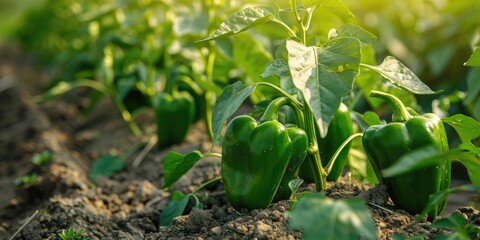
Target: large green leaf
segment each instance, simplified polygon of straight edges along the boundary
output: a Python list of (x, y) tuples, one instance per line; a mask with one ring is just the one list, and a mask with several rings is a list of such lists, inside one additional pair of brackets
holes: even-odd
[(363, 44), (371, 44), (376, 41), (377, 37), (373, 34), (367, 31), (361, 27), (353, 24), (348, 23), (343, 25), (339, 28), (330, 32), (329, 36), (330, 38), (343, 37), (349, 37), (356, 38)]
[(480, 187), (480, 159), (473, 154), (468, 152), (462, 152), (461, 154), (457, 155), (457, 160), (465, 166), (467, 170), (467, 173), (471, 182), (478, 187)]
[(307, 47), (293, 40), (287, 40), (288, 59), (288, 63), (294, 84), (303, 94), (308, 104), (312, 110), (322, 137), (326, 136), (329, 124), (340, 104), (343, 97), (352, 90), (354, 78), (357, 73), (360, 60), (360, 43), (357, 39), (351, 38), (336, 38), (327, 42), (321, 47)]
[(270, 21), (275, 18), (276, 15), (278, 15), (278, 7), (260, 6), (258, 7), (249, 7), (241, 10), (237, 12), (220, 25), (220, 27), (210, 36), (204, 39), (199, 41), (200, 42), (207, 41), (222, 37), (227, 37), (241, 32), (258, 25), (263, 24)]
[(319, 239), (319, 235), (323, 239), (327, 240), (340, 239), (376, 239), (376, 229), (368, 209), (363, 201), (359, 199), (336, 200), (330, 199), (318, 193), (312, 193), (307, 195), (303, 195), (297, 203), (293, 207), (291, 214), (290, 227), (294, 229), (299, 229), (303, 230), (303, 235), (304, 239)]
[(329, 10), (337, 15), (342, 18), (351, 18), (355, 17), (354, 15), (348, 8), (341, 0), (303, 0), (303, 5), (307, 8), (315, 7), (320, 8), (325, 8)]
[(471, 117), (460, 114), (456, 114), (456, 115), (446, 118), (442, 119), (442, 121), (448, 124), (455, 129), (462, 141), (463, 142), (468, 142), (475, 139), (480, 137), (480, 122), (479, 122), (472, 118)]
[(297, 90), (294, 84), (293, 83), (288, 64), (285, 60), (281, 58), (277, 58), (268, 64), (261, 76), (265, 78), (274, 75), (279, 77), (280, 79), (280, 85), (283, 90), (290, 94), (295, 94)]
[(417, 149), (406, 154), (400, 157), (398, 161), (388, 168), (382, 171), (384, 177), (390, 177), (411, 171), (421, 168), (431, 166), (436, 164), (440, 164), (441, 162), (450, 160), (458, 151), (453, 152), (451, 151), (445, 152), (439, 151), (436, 147), (432, 145)]
[(213, 110), (212, 122), (213, 140), (212, 148), (218, 139), (224, 124), (225, 124), (226, 120), (236, 112), (246, 98), (257, 88), (253, 85), (245, 86), (242, 82), (238, 81), (226, 87), (225, 87), (215, 103)]
[(444, 152), (437, 149), (433, 146), (427, 146), (413, 151), (402, 156), (398, 161), (388, 168), (383, 170), (382, 173), (384, 177), (390, 177), (418, 169), (438, 164), (442, 164), (442, 162), (456, 160), (463, 164), (466, 168), (471, 182), (477, 186), (480, 186), (480, 161), (476, 156), (473, 149), (472, 151), (467, 145), (463, 144), (457, 148)]
[(381, 64), (377, 66), (373, 66), (368, 64), (361, 64), (365, 67), (375, 71), (380, 74), (386, 79), (396, 86), (414, 94), (434, 94), (437, 92), (434, 92), (426, 85), (409, 69), (399, 61), (395, 58), (391, 56), (387, 56)]
[(476, 46), (473, 53), (468, 60), (464, 65), (467, 66), (480, 66), (480, 47)]
[(200, 151), (194, 151), (187, 154), (181, 154), (176, 152), (170, 151), (163, 160), (164, 176), (164, 188), (169, 188), (179, 179), (193, 167), (198, 161), (204, 157)]

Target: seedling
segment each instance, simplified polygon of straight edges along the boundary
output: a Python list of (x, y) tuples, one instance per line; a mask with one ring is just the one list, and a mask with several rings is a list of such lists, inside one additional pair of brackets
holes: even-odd
[(22, 185), (29, 186), (33, 185), (37, 182), (38, 178), (38, 175), (36, 173), (32, 173), (32, 174), (27, 175), (16, 179), (15, 182), (16, 185)]
[(52, 153), (49, 151), (47, 150), (43, 151), (44, 152), (34, 154), (32, 158), (32, 163), (39, 166), (43, 166), (49, 164), (53, 159)]
[(83, 229), (76, 231), (72, 228), (67, 229), (69, 230), (62, 230), (62, 232), (58, 234), (59, 238), (62, 240), (89, 240), (89, 238), (83, 235), (85, 230)]

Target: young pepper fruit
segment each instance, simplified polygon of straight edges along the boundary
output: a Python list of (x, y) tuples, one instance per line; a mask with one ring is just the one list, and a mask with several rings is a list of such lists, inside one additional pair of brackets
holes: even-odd
[(281, 104), (275, 100), (269, 106), (259, 123), (253, 118), (247, 115), (242, 115), (233, 119), (227, 127), (222, 146), (221, 174), (227, 196), (232, 206), (238, 210), (245, 208), (249, 210), (268, 207), (273, 200), (280, 200), (290, 197), (291, 193), (287, 183), (296, 177), (298, 169), (302, 163), (308, 148), (308, 139), (305, 131), (294, 126), (285, 126), (276, 120), (276, 112)]
[[(375, 173), (380, 182), (386, 185), (390, 196), (394, 204), (412, 214), (417, 214), (423, 211), (430, 195), (438, 192), (444, 190), (449, 187), (451, 176), (451, 165), (447, 162), (433, 166), (426, 167), (393, 177), (383, 177), (382, 170), (387, 168), (399, 160), (401, 156), (413, 150), (431, 145), (442, 151), (448, 151), (448, 141), (443, 124), (440, 118), (434, 114), (430, 113), (420, 116), (412, 116), (407, 109), (399, 99), (393, 95), (377, 91), (372, 91), (369, 96), (380, 98), (386, 101), (391, 107), (393, 111), (392, 123), (384, 125), (374, 125), (369, 127), (365, 132), (362, 139), (364, 149), (369, 158)], [(445, 203), (444, 201), (428, 214), (428, 219), (433, 220), (444, 209)]]
[(157, 136), (158, 140), (157, 145), (159, 149), (162, 149), (173, 144), (181, 143), (184, 139), (188, 131), (191, 124), (194, 120), (195, 116), (195, 105), (193, 97), (188, 92), (182, 91), (179, 92), (175, 91), (172, 94), (168, 93), (162, 93), (156, 96), (154, 100), (154, 106), (156, 115), (157, 131)]
[[(340, 147), (345, 140), (353, 134), (353, 122), (349, 110), (345, 104), (341, 103), (339, 108), (335, 113), (328, 128), (327, 135), (323, 138), (319, 138), (320, 134), (317, 133), (318, 138), (317, 139), (321, 158), (322, 166), (326, 167), (338, 148)], [(327, 178), (328, 181), (337, 181), (341, 175), (348, 158), (348, 153), (351, 146), (351, 142), (343, 148), (343, 149), (337, 157), (330, 172), (328, 173)], [(314, 179), (312, 169), (311, 162), (305, 161), (300, 168), (298, 173), (301, 178), (308, 182), (314, 182)]]

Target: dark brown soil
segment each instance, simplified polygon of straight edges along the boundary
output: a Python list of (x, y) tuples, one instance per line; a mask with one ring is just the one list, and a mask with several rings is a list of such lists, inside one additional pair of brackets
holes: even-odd
[[(48, 80), (45, 75), (33, 70), (30, 61), (21, 57), (14, 49), (3, 49), (0, 54), (0, 239), (8, 239), (34, 214), (34, 218), (17, 235), (16, 239), (58, 239), (58, 233), (67, 228), (85, 229), (86, 235), (93, 239), (301, 239), (302, 232), (290, 230), (285, 215), (290, 206), (289, 200), (275, 203), (265, 210), (255, 210), (248, 212), (238, 212), (229, 205), (220, 181), (199, 192), (198, 196), (205, 205), (204, 210), (192, 208), (193, 202), (188, 205), (185, 215), (175, 218), (172, 226), (159, 228), (159, 215), (168, 203), (173, 191), (190, 192), (206, 181), (220, 175), (218, 159), (201, 160), (191, 171), (174, 185), (172, 191), (162, 190), (163, 181), (162, 158), (170, 150), (188, 152), (197, 149), (207, 151), (211, 145), (201, 122), (194, 125), (184, 143), (161, 151), (154, 149), (138, 162), (139, 150), (135, 151), (126, 161), (128, 166), (125, 170), (109, 178), (101, 179), (94, 183), (86, 176), (93, 160), (106, 153), (121, 154), (140, 142), (149, 140), (135, 137), (130, 133), (110, 101), (105, 98), (88, 117), (82, 116), (81, 111), (85, 106), (84, 90), (74, 91), (58, 99), (39, 105), (32, 103), (31, 96), (39, 93), (41, 88)], [(425, 222), (409, 226), (415, 217), (403, 211), (394, 209), (383, 186), (368, 186), (348, 177), (342, 177), (338, 183), (329, 183), (326, 195), (334, 199), (363, 198), (367, 203), (376, 226), (378, 239), (387, 239), (395, 232), (400, 232), (406, 237), (425, 232), (430, 240), (443, 232), (429, 228)], [(480, 225), (480, 211), (467, 206), (474, 204), (478, 207), (478, 197), (464, 194), (451, 197), (444, 214), (454, 213), (466, 215), (469, 223)], [(31, 163), (32, 155), (49, 149), (53, 154), (53, 162), (46, 166), (36, 166)], [(146, 113), (136, 119), (146, 132), (154, 132), (153, 115)], [(15, 185), (15, 179), (33, 173), (38, 175), (37, 181), (30, 185)], [(303, 185), (300, 191), (313, 191), (314, 185)]]

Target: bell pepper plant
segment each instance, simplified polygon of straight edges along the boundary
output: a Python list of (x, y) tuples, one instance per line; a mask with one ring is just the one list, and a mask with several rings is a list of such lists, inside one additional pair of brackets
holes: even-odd
[[(222, 169), (222, 178), (229, 201), (237, 209), (265, 208), (273, 201), (288, 198), (295, 189), (287, 190), (289, 181), (301, 178), (315, 183), (317, 191), (326, 190), (326, 179), (336, 181), (343, 171), (350, 143), (355, 138), (362, 136), (362, 133), (354, 133), (348, 102), (344, 96), (358, 94), (353, 92), (355, 80), (361, 73), (358, 68), (367, 69), (377, 73), (390, 82), (392, 86), (412, 94), (435, 94), (432, 90), (418, 79), (415, 74), (393, 57), (387, 57), (381, 65), (364, 64), (361, 53), (362, 48), (376, 40), (374, 35), (353, 24), (346, 24), (337, 29), (331, 29), (325, 41), (312, 43), (309, 29), (313, 24), (314, 11), (318, 8), (327, 8), (342, 17), (352, 17), (351, 13), (342, 3), (326, 6), (314, 1), (297, 7), (297, 1), (290, 1), (290, 8), (279, 8), (275, 6), (248, 7), (235, 13), (221, 25), (212, 35), (201, 42), (225, 38), (269, 22), (277, 25), (288, 37), (278, 46), (275, 59), (266, 64), (262, 77), (277, 76), (280, 80), (279, 85), (265, 80), (245, 85), (239, 81), (225, 87), (215, 103), (212, 118), (213, 144), (217, 143), (227, 120), (257, 88), (269, 88), (272, 96), (280, 96), (271, 100), (259, 122), (250, 116), (240, 116), (233, 119), (228, 125), (221, 143), (222, 147), (221, 163)], [(284, 125), (278, 121), (278, 106), (286, 105), (292, 116)], [(189, 169), (179, 163), (178, 172), (175, 172), (175, 180)], [(170, 156), (181, 162), (177, 154), (172, 153), (165, 158), (171, 165)], [(281, 16), (290, 15), (294, 21), (293, 26)], [(301, 139), (301, 145), (292, 143), (296, 137)], [(266, 197), (258, 200), (259, 193)], [(306, 151), (304, 144), (305, 139), (302, 135), (306, 136)], [(286, 123), (294, 123), (295, 127), (290, 126)], [(204, 157), (196, 156), (195, 161)], [(193, 166), (189, 157), (189, 165)]]

